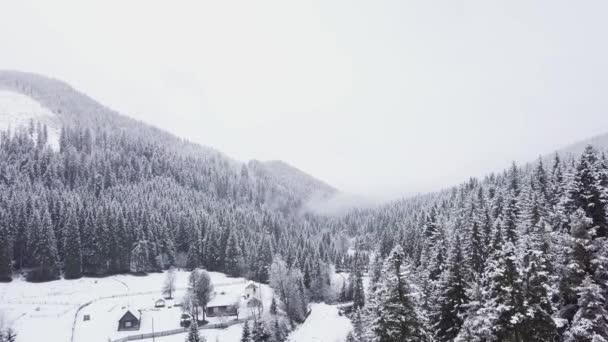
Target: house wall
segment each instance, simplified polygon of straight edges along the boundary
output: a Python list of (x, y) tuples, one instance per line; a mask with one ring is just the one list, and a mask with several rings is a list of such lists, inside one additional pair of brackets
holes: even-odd
[(206, 312), (207, 316), (213, 317), (222, 316), (236, 316), (237, 312), (236, 310), (237, 309), (232, 306), (220, 306), (216, 307), (208, 307)]

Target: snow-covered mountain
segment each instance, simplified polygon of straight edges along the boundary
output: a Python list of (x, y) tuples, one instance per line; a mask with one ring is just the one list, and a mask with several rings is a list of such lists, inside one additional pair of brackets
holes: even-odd
[(161, 146), (176, 154), (205, 159), (229, 167), (238, 172), (243, 165), (247, 165), (256, 177), (275, 183), (278, 188), (295, 196), (296, 203), (304, 203), (313, 198), (326, 198), (336, 193), (336, 189), (317, 179), (282, 161), (261, 162), (253, 161), (246, 164), (234, 160), (215, 149), (186, 141), (158, 128), (130, 118), (107, 107), (61, 81), (36, 74), (17, 71), (0, 71), (0, 130), (28, 126), (32, 120), (47, 125), (49, 133), (49, 143), (54, 147), (59, 147), (59, 138), (61, 127), (65, 125), (87, 127), (94, 129), (102, 127), (125, 132), (134, 140)]
[(60, 123), (56, 114), (55, 114), (35, 100), (27, 96), (11, 90), (0, 90), (0, 130), (12, 130), (22, 128), (29, 128), (32, 122), (38, 122), (47, 126), (50, 145), (56, 149), (59, 147), (59, 139)]

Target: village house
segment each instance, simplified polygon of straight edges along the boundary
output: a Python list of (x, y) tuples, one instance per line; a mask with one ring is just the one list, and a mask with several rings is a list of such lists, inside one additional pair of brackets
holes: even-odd
[(118, 331), (131, 330), (139, 330), (140, 326), (140, 319), (135, 316), (131, 311), (127, 310), (122, 316), (119, 320), (118, 325)]
[(161, 308), (165, 307), (166, 301), (162, 299), (158, 299), (155, 303), (155, 308)]
[(232, 295), (224, 294), (220, 293), (215, 295), (212, 300), (208, 304), (206, 309), (206, 313), (208, 317), (230, 316), (238, 316), (239, 297), (236, 298)]

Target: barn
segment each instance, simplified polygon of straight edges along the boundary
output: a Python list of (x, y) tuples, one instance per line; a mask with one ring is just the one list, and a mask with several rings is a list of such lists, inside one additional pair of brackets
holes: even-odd
[(140, 319), (139, 319), (132, 313), (128, 310), (122, 315), (123, 316), (119, 319), (118, 326), (118, 331), (131, 330), (139, 330), (140, 326)]

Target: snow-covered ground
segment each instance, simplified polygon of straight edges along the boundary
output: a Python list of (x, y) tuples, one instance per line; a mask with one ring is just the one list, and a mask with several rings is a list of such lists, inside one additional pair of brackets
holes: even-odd
[[(29, 283), (21, 279), (17, 279), (10, 283), (0, 283), (0, 311), (4, 312), (7, 321), (19, 332), (19, 342), (34, 342), (42, 339), (50, 341), (70, 341), (73, 325), (74, 327), (74, 342), (107, 342), (109, 338), (115, 339), (122, 336), (152, 332), (152, 321), (155, 331), (178, 329), (181, 309), (173, 306), (172, 302), (168, 300), (166, 308), (154, 309), (154, 302), (161, 297), (161, 290), (166, 274), (157, 273), (146, 276), (120, 275), (103, 278), (84, 278), (76, 280), (60, 280), (39, 284)], [(221, 273), (209, 272), (216, 292), (236, 297), (244, 291), (246, 280), (242, 278), (231, 278)], [(141, 309), (141, 329), (135, 332), (117, 332), (117, 321), (127, 309), (138, 315)], [(174, 296), (178, 302), (184, 294), (189, 272), (177, 271), (177, 290)], [(203, 335), (213, 336), (212, 342), (220, 335), (225, 336), (220, 341), (233, 342), (228, 337), (233, 330), (241, 331), (240, 324), (224, 330), (204, 331)], [(270, 287), (262, 285), (261, 291), (264, 308), (268, 308), (272, 297)], [(174, 341), (170, 338), (177, 338), (182, 342), (185, 335), (179, 334), (159, 341)], [(217, 323), (227, 320), (215, 317), (209, 319), (210, 323)], [(242, 309), (240, 315), (241, 319), (249, 314), (248, 310)], [(78, 308), (87, 302), (92, 302), (80, 310), (75, 318)], [(90, 321), (83, 321), (84, 315), (90, 315)]]
[(350, 321), (347, 317), (338, 315), (338, 307), (322, 303), (315, 303), (311, 305), (311, 314), (304, 323), (291, 333), (288, 339), (289, 342), (344, 342), (348, 334), (352, 329), (352, 325)]
[(10, 127), (12, 131), (19, 127), (29, 127), (30, 119), (47, 125), (48, 141), (52, 148), (58, 149), (59, 145), (59, 129), (60, 125), (57, 116), (45, 107), (43, 107), (40, 103), (29, 97), (9, 90), (0, 90), (0, 130), (6, 130)]
[[(200, 335), (205, 337), (207, 342), (239, 342), (243, 328), (243, 324), (237, 324), (224, 329), (218, 329), (200, 330)], [(185, 340), (186, 334), (179, 334), (163, 337), (159, 337), (155, 338), (155, 342), (184, 342)], [(149, 339), (147, 340), (143, 340), (143, 342), (147, 342), (152, 341)]]

